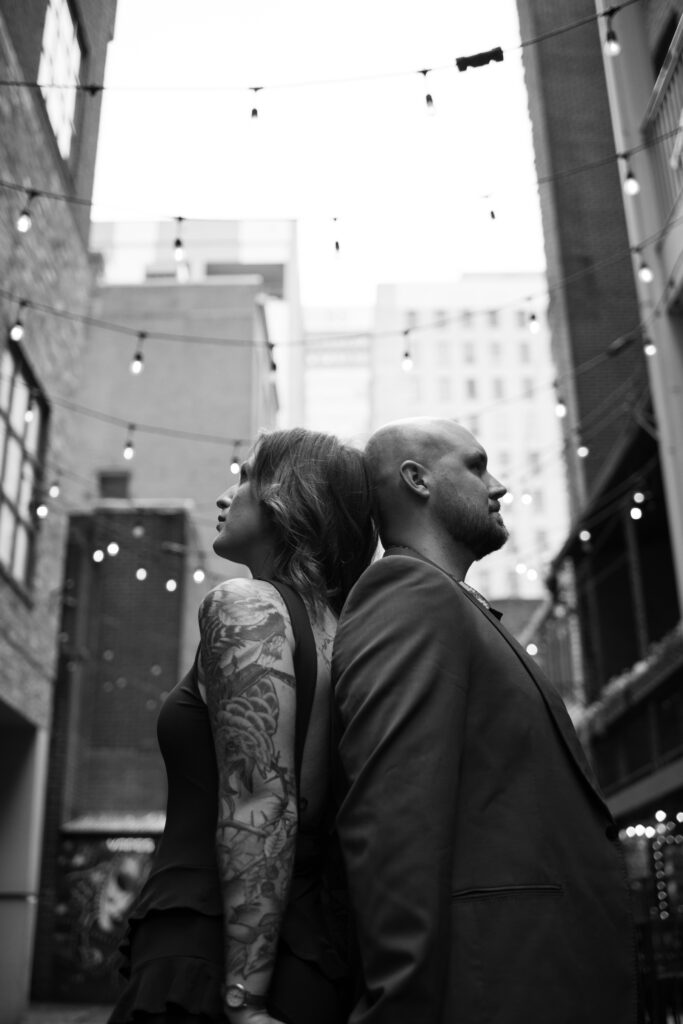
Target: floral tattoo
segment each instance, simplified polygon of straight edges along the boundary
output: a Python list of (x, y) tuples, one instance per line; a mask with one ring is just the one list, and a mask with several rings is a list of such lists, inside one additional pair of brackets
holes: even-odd
[(211, 591), (200, 609), (201, 654), (219, 774), (219, 802), (217, 832), (217, 856), (224, 897), (227, 978), (247, 978), (256, 973), (271, 973), (292, 871), (297, 824), (294, 753), (295, 684), (284, 607), (278, 594), (261, 582), (233, 581), (233, 587)]

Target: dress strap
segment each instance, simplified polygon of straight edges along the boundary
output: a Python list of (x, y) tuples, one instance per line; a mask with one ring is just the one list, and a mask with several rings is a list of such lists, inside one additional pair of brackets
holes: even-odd
[(294, 665), (296, 684), (295, 755), (295, 774), (298, 792), (300, 790), (300, 778), (304, 747), (314, 699), (317, 679), (317, 651), (308, 614), (301, 596), (287, 584), (271, 580), (267, 581), (279, 592), (288, 610), (295, 640)]

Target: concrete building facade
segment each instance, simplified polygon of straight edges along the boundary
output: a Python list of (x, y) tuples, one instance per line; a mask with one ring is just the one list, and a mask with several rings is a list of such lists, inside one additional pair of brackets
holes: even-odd
[[(683, 81), (681, 5), (657, 0), (615, 8), (588, 0), (574, 5), (575, 26), (567, 28), (565, 13), (546, 0), (518, 0), (522, 38), (541, 40), (524, 51), (550, 281), (556, 299), (549, 310), (556, 358), (573, 383), (564, 396), (568, 411), (564, 429), (590, 449), (585, 460), (568, 459), (572, 523), (549, 574), (550, 602), (529, 631), (548, 664), (564, 663), (575, 684), (575, 720), (621, 831), (632, 885), (639, 937), (639, 956), (648, 1020), (663, 1022), (682, 1005), (683, 835), (683, 635), (680, 616), (683, 605), (683, 338), (680, 316), (682, 238), (679, 225), (683, 175), (678, 155)], [(567, 622), (577, 625), (579, 643), (568, 644)]]
[[(59, 92), (49, 87), (63, 72), (72, 82), (102, 83), (107, 47), (114, 30), (115, 0), (90, 3), (40, 0), (27, 4), (5, 0), (0, 5), (0, 198), (0, 251), (2, 320), (0, 400), (0, 772), (3, 781), (0, 799), (0, 1020), (5, 1024), (18, 1022), (28, 998), (39, 883), (41, 846), (67, 520), (56, 507), (44, 519), (46, 492), (58, 470), (73, 468), (75, 460), (73, 421), (65, 405), (77, 389), (84, 334), (80, 323), (47, 315), (42, 307), (68, 306), (75, 314), (87, 311), (91, 278), (87, 252), (87, 235), (101, 96), (72, 88)], [(45, 192), (82, 197), (83, 205), (52, 199)], [(9, 83), (42, 81), (43, 90)], [(69, 480), (62, 474), (64, 492), (69, 493)]]

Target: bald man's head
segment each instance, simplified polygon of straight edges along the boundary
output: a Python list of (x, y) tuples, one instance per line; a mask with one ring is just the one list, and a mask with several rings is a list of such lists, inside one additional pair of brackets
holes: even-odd
[(395, 421), (380, 428), (368, 441), (365, 452), (369, 473), (375, 493), (378, 519), (383, 543), (396, 543), (399, 535), (406, 544), (405, 534), (418, 529), (436, 533), (443, 530), (458, 541), (463, 537), (477, 558), (503, 544), (508, 534), (500, 517), (498, 499), (506, 490), (488, 473), (486, 453), (474, 436), (454, 420), (439, 418), (420, 417)]

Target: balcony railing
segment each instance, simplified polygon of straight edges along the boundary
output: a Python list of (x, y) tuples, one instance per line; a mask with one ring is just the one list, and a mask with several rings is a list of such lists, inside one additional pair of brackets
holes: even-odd
[(653, 164), (661, 206), (662, 222), (667, 223), (683, 190), (683, 18), (679, 24), (656, 82), (643, 124), (643, 136), (652, 147)]

